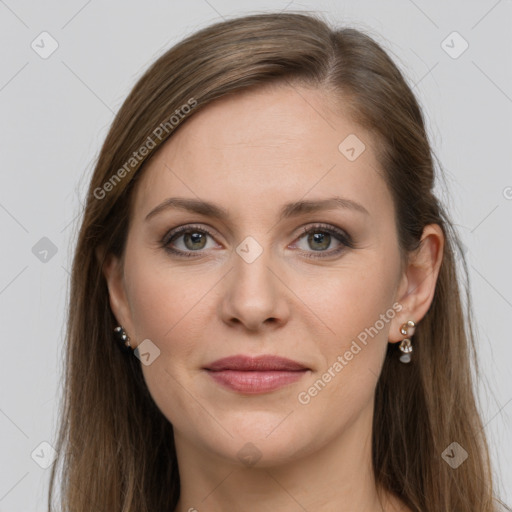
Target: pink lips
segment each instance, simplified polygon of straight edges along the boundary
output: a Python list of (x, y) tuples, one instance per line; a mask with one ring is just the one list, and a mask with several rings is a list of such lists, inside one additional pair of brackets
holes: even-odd
[(239, 355), (225, 358), (216, 361), (205, 367), (211, 377), (220, 384), (235, 391), (244, 393), (253, 394), (269, 392), (296, 381), (300, 379), (309, 369), (303, 365), (289, 359), (271, 355), (266, 355), (254, 357)]

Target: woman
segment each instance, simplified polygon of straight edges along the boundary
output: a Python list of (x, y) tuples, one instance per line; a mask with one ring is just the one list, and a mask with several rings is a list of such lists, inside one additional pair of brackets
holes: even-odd
[[(69, 311), (66, 392), (58, 449), (62, 466), (62, 509), (69, 511), (298, 511), (495, 511), (499, 500), (494, 499), (488, 448), (472, 388), (473, 337), (469, 311), (464, 315), (456, 270), (457, 235), (433, 192), (434, 165), (420, 107), (396, 66), (373, 40), (355, 29), (333, 29), (314, 15), (284, 13), (253, 15), (219, 23), (194, 34), (161, 56), (137, 83), (120, 110), (105, 141), (91, 182), (74, 261)], [(54, 465), (51, 488), (58, 471)]]

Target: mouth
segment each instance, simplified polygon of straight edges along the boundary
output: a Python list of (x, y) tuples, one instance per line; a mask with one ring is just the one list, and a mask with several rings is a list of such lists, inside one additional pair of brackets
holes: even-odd
[(255, 357), (239, 355), (217, 360), (203, 368), (212, 378), (217, 383), (234, 391), (246, 394), (256, 394), (269, 392), (275, 390), (299, 380), (311, 369), (295, 361), (289, 359), (271, 355), (266, 355)]

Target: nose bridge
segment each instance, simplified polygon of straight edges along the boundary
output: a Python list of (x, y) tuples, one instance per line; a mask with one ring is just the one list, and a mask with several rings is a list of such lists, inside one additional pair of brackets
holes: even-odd
[(283, 285), (276, 276), (277, 272), (275, 268), (277, 262), (268, 245), (260, 244), (254, 237), (246, 237), (235, 249), (233, 256), (233, 269), (228, 280), (228, 288), (224, 296), (223, 307), (223, 317), (226, 322), (239, 322), (251, 329), (256, 329), (269, 319), (281, 323), (285, 320), (287, 313)]
[(270, 291), (268, 288), (272, 286), (269, 278), (272, 274), (268, 268), (271, 267), (273, 258), (268, 247), (259, 251), (249, 243), (245, 242), (238, 247), (234, 259), (235, 272), (237, 280), (250, 289), (262, 289), (258, 291)]

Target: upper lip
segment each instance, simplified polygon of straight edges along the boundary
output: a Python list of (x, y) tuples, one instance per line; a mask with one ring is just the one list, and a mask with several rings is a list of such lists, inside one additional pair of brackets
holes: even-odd
[(286, 371), (294, 371), (307, 370), (308, 368), (298, 362), (285, 358), (273, 355), (248, 356), (242, 355), (236, 355), (217, 360), (207, 365), (205, 369), (213, 371), (229, 370), (246, 371), (275, 371), (279, 370)]

